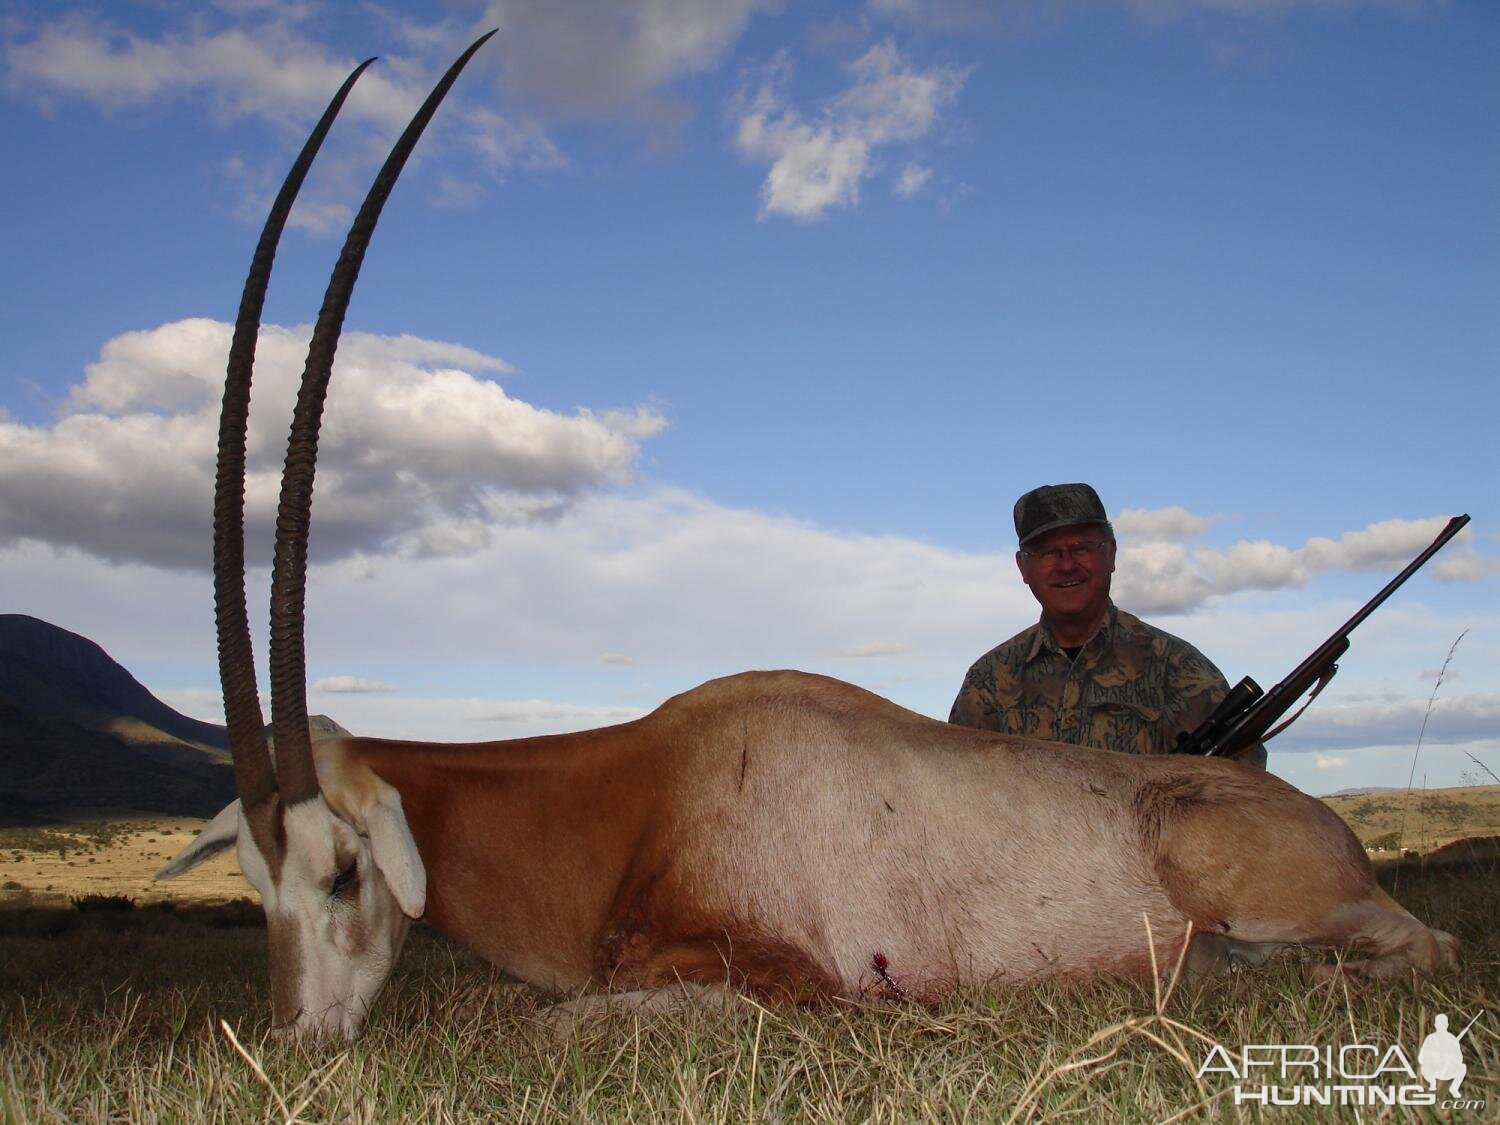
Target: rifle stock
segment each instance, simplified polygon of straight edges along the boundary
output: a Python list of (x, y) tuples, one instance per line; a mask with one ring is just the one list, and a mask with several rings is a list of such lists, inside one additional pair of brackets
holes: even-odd
[(1193, 731), (1179, 734), (1174, 752), (1231, 757), (1277, 733), (1282, 727), (1272, 728), (1310, 688), (1312, 700), (1337, 671), (1337, 662), (1350, 647), (1350, 633), (1469, 522), (1468, 514), (1452, 517), (1436, 539), (1341, 627), (1269, 692), (1264, 691), (1248, 676), (1232, 689), (1211, 715)]

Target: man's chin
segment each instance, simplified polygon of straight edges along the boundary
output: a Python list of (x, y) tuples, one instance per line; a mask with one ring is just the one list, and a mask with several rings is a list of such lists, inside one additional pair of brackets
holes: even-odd
[(1047, 615), (1053, 622), (1075, 626), (1095, 623), (1103, 618), (1106, 606), (1098, 603), (1092, 598), (1080, 592), (1077, 596), (1051, 598), (1047, 610)]

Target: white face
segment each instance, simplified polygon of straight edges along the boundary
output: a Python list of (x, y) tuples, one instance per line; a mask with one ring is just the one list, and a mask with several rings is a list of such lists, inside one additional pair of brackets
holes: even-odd
[(247, 831), (240, 834), (237, 848), (241, 869), (261, 895), (267, 919), (274, 1021), (279, 1028), (353, 1038), (358, 1035), (374, 1000), (390, 975), (409, 923), (375, 860), (370, 841), (330, 811), (321, 796), (285, 810), (286, 855), (276, 879)]
[(359, 1034), (374, 1000), (390, 975), (412, 917), (420, 916), (425, 904), (425, 872), (394, 790), (382, 785), (365, 808), (364, 833), (332, 812), (322, 796), (285, 808), (268, 807), (259, 811), (268, 817), (280, 813), (285, 842), (279, 870), (261, 853), (237, 800), (223, 811), (157, 878), (171, 878), (235, 843), (241, 870), (260, 894), (267, 918), (273, 1017), (277, 1029), (352, 1039)]

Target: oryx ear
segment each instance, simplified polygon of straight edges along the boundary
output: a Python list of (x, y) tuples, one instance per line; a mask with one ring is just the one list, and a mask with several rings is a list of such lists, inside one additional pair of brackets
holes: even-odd
[(241, 802), (237, 798), (218, 813), (189, 845), (155, 875), (155, 879), (169, 879), (181, 874), (217, 855), (237, 842), (240, 825)]
[(369, 839), (374, 860), (402, 910), (409, 917), (415, 919), (421, 916), (425, 908), (426, 879), (424, 866), (407, 823), (399, 794), (395, 788), (384, 782), (377, 782), (376, 797), (364, 811), (365, 829)]

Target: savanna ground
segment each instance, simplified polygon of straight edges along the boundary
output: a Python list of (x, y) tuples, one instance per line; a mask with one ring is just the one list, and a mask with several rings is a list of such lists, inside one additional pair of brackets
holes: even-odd
[[(803, 1009), (743, 1007), (735, 1017), (715, 1008), (607, 1018), (557, 1036), (546, 1023), (546, 1002), (442, 937), (418, 925), (363, 1038), (353, 1045), (305, 1045), (269, 1034), (264, 932), (253, 903), (199, 905), (186, 901), (245, 894), (230, 858), (219, 859), (190, 893), (170, 883), (146, 890), (145, 878), (192, 835), (196, 821), (120, 818), (57, 829), (0, 829), (0, 882), (12, 883), (0, 919), (0, 1120), (9, 1121), (858, 1121), (1500, 1121), (1500, 872), (1495, 861), (1385, 865), (1381, 878), (1417, 916), (1460, 937), (1466, 958), (1457, 975), (1374, 986), (1336, 981), (1314, 985), (1292, 954), (1262, 968), (1166, 991), (1115, 982), (959, 995), (933, 1010), (896, 1002)], [(1484, 1010), (1465, 1040), (1464, 1107), (1267, 1108), (1235, 1104), (1233, 1076), (1199, 1071), (1215, 1042), (1237, 1060), (1244, 1044), (1398, 1045), (1412, 1064), (1436, 1014), (1446, 1013), (1455, 1032)], [(132, 906), (171, 887), (179, 899)], [(1482, 816), (1471, 814), (1467, 834), (1486, 834)]]

